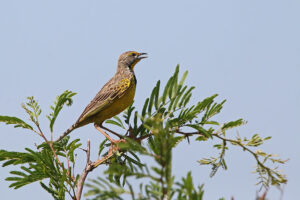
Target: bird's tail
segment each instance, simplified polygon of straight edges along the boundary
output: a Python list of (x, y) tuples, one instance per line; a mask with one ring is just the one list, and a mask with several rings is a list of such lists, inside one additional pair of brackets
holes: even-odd
[(69, 128), (60, 136), (59, 137), (59, 138), (54, 141), (57, 142), (58, 142), (73, 131), (74, 129), (78, 128), (78, 124), (76, 123), (74, 124)]

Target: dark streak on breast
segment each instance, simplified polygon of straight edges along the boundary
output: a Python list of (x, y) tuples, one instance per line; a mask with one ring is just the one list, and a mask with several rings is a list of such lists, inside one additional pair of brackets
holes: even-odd
[(137, 84), (137, 80), (135, 74), (133, 75), (134, 77), (134, 83)]

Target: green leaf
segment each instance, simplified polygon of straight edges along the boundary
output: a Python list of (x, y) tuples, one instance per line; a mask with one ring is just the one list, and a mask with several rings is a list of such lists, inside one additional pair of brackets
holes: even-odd
[(209, 139), (205, 136), (201, 135), (197, 137), (196, 140), (197, 141), (207, 141)]
[(22, 106), (22, 107), (27, 113), (30, 117), (31, 121), (35, 123), (38, 127), (39, 125), (38, 118), (41, 113), (41, 110), (39, 106), (37, 101), (35, 100), (33, 96), (29, 97), (27, 97), (28, 101), (28, 103), (26, 103), (26, 106), (23, 102), (21, 106)]
[(212, 136), (210, 132), (205, 129), (201, 126), (196, 124), (186, 124), (186, 126), (193, 128), (199, 131), (199, 134), (202, 134), (208, 138), (212, 138)]
[(47, 191), (49, 193), (50, 193), (55, 199), (57, 195), (58, 195), (56, 191), (51, 188), (51, 186), (47, 187), (49, 186), (47, 186), (42, 182), (40, 182), (41, 187)]
[(25, 177), (28, 175), (24, 173), (19, 171), (11, 171), (10, 173), (14, 175), (23, 176), (21, 177)]
[(20, 152), (8, 151), (4, 150), (0, 150), (0, 161), (8, 160), (2, 166), (4, 167), (12, 164), (14, 165), (26, 163), (33, 162), (34, 160), (33, 156), (31, 154)]
[(68, 145), (66, 149), (68, 150), (67, 153), (67, 155), (72, 163), (74, 163), (75, 162), (74, 151), (82, 145), (81, 143), (76, 143), (80, 141), (80, 139), (76, 139), (69, 144)]
[(272, 138), (273, 137), (269, 136), (265, 138), (264, 137), (264, 141), (268, 140)]
[(174, 112), (178, 107), (178, 103), (181, 98), (181, 97), (186, 89), (187, 89), (187, 86), (183, 87), (181, 91), (178, 91), (178, 93), (174, 102), (173, 109)]
[(188, 74), (188, 71), (185, 71), (179, 83), (179, 86), (182, 86), (183, 85)]
[(125, 111), (123, 116), (125, 119), (125, 123), (129, 125), (130, 119), (132, 113), (135, 108), (133, 105), (134, 101)]
[(119, 122), (122, 126), (124, 128), (125, 130), (125, 128), (122, 121), (121, 120), (118, 116), (114, 116), (113, 118)]
[(145, 117), (147, 106), (148, 108), (149, 99), (148, 97), (145, 101), (142, 111), (142, 117)]
[(154, 87), (151, 94), (148, 107), (148, 115), (151, 115), (152, 113), (152, 108), (153, 106), (156, 93), (157, 87)]
[(105, 121), (105, 123), (110, 124), (112, 124), (120, 127), (124, 129), (125, 129), (125, 128), (122, 122), (119, 117), (116, 116), (112, 117), (116, 120), (109, 119)]
[(217, 125), (221, 125), (217, 122), (215, 121), (207, 121), (203, 124)]
[(199, 111), (200, 112), (204, 111), (205, 109), (209, 110), (210, 107), (214, 100), (218, 95), (219, 94), (215, 94), (210, 97), (206, 98), (200, 102), (198, 102), (196, 107)]
[(208, 101), (204, 104), (206, 104), (205, 108), (206, 106), (206, 111), (203, 117), (202, 118), (201, 124), (205, 124), (207, 120), (208, 120), (212, 117), (220, 112), (223, 107), (223, 104), (227, 101), (225, 100), (224, 100), (220, 103), (214, 103), (212, 106), (213, 100), (216, 96), (217, 95), (215, 95), (211, 97), (204, 100), (206, 100)]
[(140, 167), (144, 167), (145, 165), (146, 164), (142, 164), (139, 160), (135, 160), (130, 157), (126, 155), (124, 155), (125, 158), (130, 162), (131, 162)]
[(178, 137), (173, 137), (170, 141), (170, 146), (173, 148), (177, 146), (185, 137), (183, 136), (176, 136)]
[(134, 115), (134, 128), (137, 129), (137, 125), (138, 115), (138, 111), (136, 111)]
[(47, 117), (50, 121), (50, 131), (53, 132), (53, 127), (57, 117), (59, 113), (63, 107), (64, 105), (71, 106), (73, 102), (73, 101), (72, 97), (77, 94), (70, 91), (66, 90), (66, 91), (61, 94), (62, 95), (57, 96), (57, 97), (54, 103), (54, 106), (50, 106), (50, 108), (52, 111)]
[(231, 121), (223, 124), (222, 129), (225, 130), (233, 128), (239, 126), (246, 124), (247, 122), (242, 119), (239, 119), (235, 121)]
[(160, 81), (157, 81), (155, 93), (154, 104), (157, 111), (159, 104), (159, 95), (160, 85)]
[(179, 69), (178, 64), (177, 66), (172, 79), (170, 82), (168, 94), (170, 100), (171, 99), (174, 97), (174, 91), (177, 91), (177, 85), (178, 77)]
[(170, 89), (170, 86), (173, 80), (173, 76), (171, 77), (170, 78), (167, 83), (164, 90), (162, 98), (162, 103), (165, 104), (166, 102), (167, 96)]
[(187, 175), (187, 178), (184, 180), (185, 186), (188, 192), (188, 196), (191, 197), (193, 188), (194, 188), (193, 182), (191, 174), (191, 171), (189, 171)]
[(102, 152), (105, 147), (105, 145), (108, 140), (107, 138), (101, 142), (99, 146), (98, 156), (100, 156)]
[(190, 99), (192, 90), (196, 88), (192, 86), (192, 87), (189, 88), (184, 94), (179, 103), (179, 107), (184, 106), (188, 103), (189, 99)]
[(33, 129), (30, 125), (26, 123), (22, 120), (16, 117), (4, 116), (0, 116), (0, 122), (3, 122), (7, 124), (7, 125), (12, 124), (16, 125), (13, 127), (17, 128), (20, 127), (26, 129), (33, 130)]
[(132, 151), (128, 151), (131, 155), (135, 157), (136, 160), (140, 162), (140, 160), (138, 156)]

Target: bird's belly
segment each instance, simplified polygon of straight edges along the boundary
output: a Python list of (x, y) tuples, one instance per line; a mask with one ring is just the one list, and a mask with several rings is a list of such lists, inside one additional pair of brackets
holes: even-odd
[(128, 88), (126, 92), (118, 99), (117, 99), (109, 106), (100, 112), (96, 117), (96, 122), (101, 123), (105, 120), (110, 118), (118, 114), (127, 108), (133, 101), (135, 94), (135, 90), (136, 88), (134, 84), (132, 87)]

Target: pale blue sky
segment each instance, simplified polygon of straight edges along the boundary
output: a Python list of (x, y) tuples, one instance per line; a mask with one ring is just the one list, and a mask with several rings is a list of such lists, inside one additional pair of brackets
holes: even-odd
[[(217, 119), (224, 122), (242, 117), (248, 121), (248, 125), (237, 129), (241, 136), (249, 136), (257, 132), (264, 136), (273, 136), (272, 140), (262, 147), (269, 152), (278, 153), (284, 158), (291, 158), (283, 168), (289, 181), (284, 190), (283, 199), (288, 200), (299, 197), (300, 175), (299, 171), (300, 161), (299, 155), (300, 93), (299, 85), (300, 65), (300, 11), (300, 1), (259, 0), (173, 1), (69, 1), (11, 1), (0, 1), (0, 82), (1, 88), (0, 115), (13, 115), (23, 118), (27, 117), (19, 105), (28, 96), (35, 96), (39, 101), (44, 111), (43, 116), (49, 112), (48, 106), (52, 103), (56, 96), (67, 89), (77, 92), (73, 106), (63, 110), (54, 130), (59, 133), (71, 125), (105, 82), (114, 74), (119, 54), (130, 49), (149, 53), (149, 58), (138, 64), (135, 69), (138, 82), (136, 97), (136, 105), (140, 108), (158, 79), (165, 83), (177, 64), (181, 64), (181, 71), (190, 70), (187, 83), (196, 87), (192, 101), (195, 102), (215, 93), (221, 94), (218, 100), (227, 99), (224, 109)], [(218, 172), (214, 178), (209, 179), (210, 168), (199, 166), (196, 160), (216, 153), (209, 144), (193, 143), (189, 145), (184, 142), (175, 153), (174, 172), (177, 178), (185, 175), (188, 170), (192, 170), (195, 182), (199, 184), (205, 183), (205, 199), (216, 199), (223, 196), (229, 199), (233, 195), (235, 199), (254, 200), (256, 192), (256, 176), (251, 173), (255, 163), (253, 158), (236, 147), (231, 147), (227, 157), (228, 170)], [(28, 145), (32, 147), (41, 140), (35, 135), (1, 124), (0, 131), (2, 137), (0, 148), (21, 151)], [(3, 180), (13, 168), (1, 168), (0, 179), (1, 199), (9, 200), (24, 198), (35, 200), (52, 198), (47, 193), (40, 189), (38, 184), (27, 186), (16, 191), (8, 188), (8, 183)], [(84, 143), (90, 137), (95, 152), (99, 142), (104, 138), (90, 125), (73, 132), (72, 137), (80, 137)], [(280, 192), (273, 187), (269, 193), (269, 199), (280, 199)], [(89, 177), (101, 175), (100, 171), (95, 170)], [(48, 122), (44, 119), (41, 126), (48, 129)]]

